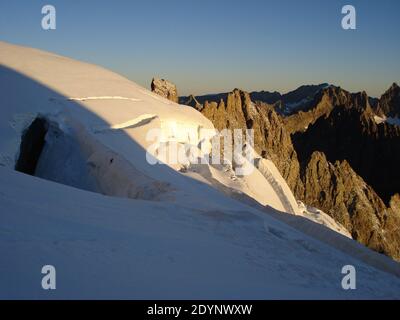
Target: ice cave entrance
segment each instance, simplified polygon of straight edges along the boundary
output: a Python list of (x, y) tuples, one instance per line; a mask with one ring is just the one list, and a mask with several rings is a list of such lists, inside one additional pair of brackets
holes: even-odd
[(14, 170), (55, 182), (94, 192), (99, 192), (96, 180), (87, 163), (87, 155), (73, 132), (66, 132), (60, 129), (58, 124), (49, 120), (44, 117), (37, 117), (25, 131), (22, 135), (21, 140), (19, 156)]
[(36, 168), (45, 143), (45, 139), (48, 129), (48, 125), (47, 121), (43, 118), (36, 118), (23, 134), (21, 141), (20, 150), (19, 156), (15, 168), (15, 170), (28, 174), (33, 175), (35, 174)]

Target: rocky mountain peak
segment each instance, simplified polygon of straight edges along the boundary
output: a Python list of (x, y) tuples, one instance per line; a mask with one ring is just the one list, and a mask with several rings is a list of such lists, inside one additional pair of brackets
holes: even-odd
[(188, 97), (181, 100), (178, 102), (181, 104), (187, 105), (192, 107), (198, 110), (201, 110), (203, 107), (201, 103), (197, 100), (195, 96), (191, 94)]
[(151, 91), (161, 96), (174, 102), (178, 103), (178, 94), (177, 90), (176, 85), (169, 81), (164, 79), (154, 78), (153, 77), (151, 84)]
[(394, 81), (389, 90), (393, 90), (391, 91), (398, 90), (396, 91), (400, 90), (400, 89), (399, 85), (395, 82)]
[(381, 116), (391, 117), (394, 118), (399, 118), (400, 116), (400, 87), (396, 84), (398, 83), (393, 83), (391, 87), (382, 95), (379, 101), (377, 108), (377, 114)]
[(337, 86), (330, 85), (330, 86), (324, 88), (317, 93), (314, 98), (309, 104), (308, 108), (297, 112), (284, 118), (284, 120), (287, 130), (292, 134), (299, 132), (303, 132), (307, 130), (309, 126), (314, 124), (320, 117), (327, 118), (334, 109), (339, 109), (339, 114), (343, 110), (350, 110), (348, 109), (358, 110), (361, 112), (371, 109), (370, 100), (366, 92), (351, 93)]
[(336, 161), (334, 165), (328, 161), (324, 153), (320, 152), (314, 152), (311, 156), (304, 172), (305, 202), (310, 205), (320, 208), (330, 215), (350, 231), (354, 239), (379, 252), (384, 253), (396, 259), (400, 259), (400, 234), (396, 231), (397, 227), (400, 222), (400, 215), (398, 210), (400, 207), (400, 197), (398, 194), (392, 198), (390, 207), (386, 207), (384, 203), (371, 187), (355, 172), (346, 160), (340, 161)]

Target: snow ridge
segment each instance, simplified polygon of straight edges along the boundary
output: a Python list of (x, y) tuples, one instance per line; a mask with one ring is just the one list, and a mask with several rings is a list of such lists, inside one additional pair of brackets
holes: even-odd
[(158, 118), (158, 116), (153, 114), (143, 114), (136, 118), (119, 124), (115, 124), (111, 126), (107, 127), (97, 128), (94, 129), (94, 133), (98, 133), (106, 131), (126, 129), (134, 128), (139, 127), (145, 125), (149, 123), (153, 120)]
[(256, 168), (260, 171), (270, 184), (281, 200), (283, 205), (287, 212), (293, 214), (297, 214), (297, 205), (294, 205), (295, 198), (292, 196), (293, 199), (289, 199), (287, 191), (283, 190), (282, 182), (279, 182), (268, 167), (267, 160), (259, 158), (255, 163)]
[[(71, 97), (64, 99), (67, 101), (81, 101), (100, 100), (127, 100), (135, 102), (143, 101), (141, 99), (124, 97), (118, 96), (90, 96), (88, 97)], [(56, 98), (55, 98), (51, 98), (51, 100), (60, 100)]]

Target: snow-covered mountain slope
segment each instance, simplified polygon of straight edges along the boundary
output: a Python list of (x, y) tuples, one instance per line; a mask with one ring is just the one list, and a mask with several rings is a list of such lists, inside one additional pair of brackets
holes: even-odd
[[(185, 199), (190, 198), (186, 195), (198, 192), (190, 188), (194, 183), (161, 166), (150, 166), (142, 152), (155, 142), (146, 140), (146, 133), (151, 129), (161, 129), (165, 138), (154, 151), (162, 153), (164, 146), (188, 144), (196, 149), (202, 139), (198, 133), (200, 129), (213, 129), (211, 122), (193, 108), (176, 104), (160, 97), (118, 75), (99, 67), (33, 49), (0, 43), (0, 62), (3, 66), (1, 75), (2, 91), (9, 93), (2, 98), (4, 107), (0, 124), (0, 163), (10, 168), (14, 167), (19, 151), (22, 133), (36, 117), (42, 116), (52, 123), (50, 133), (46, 138), (47, 142), (36, 173), (40, 177), (85, 189), (112, 195), (145, 198), (175, 197), (177, 192)], [(205, 182), (225, 191), (244, 194), (260, 203), (281, 211), (302, 215), (305, 211), (299, 208), (295, 198), (273, 163), (259, 160), (259, 168), (247, 176), (237, 177), (228, 169), (215, 166), (201, 167), (202, 175), (186, 170), (186, 176)], [(199, 205), (211, 199), (205, 192), (197, 194), (196, 200)], [(186, 163), (171, 165), (172, 170), (189, 169)], [(333, 229), (349, 236), (341, 226), (334, 223)], [(307, 217), (319, 222), (310, 213)], [(323, 216), (324, 221), (330, 218)]]
[[(198, 209), (177, 203), (144, 201), (109, 197), (64, 186), (1, 168), (0, 173), (0, 197), (3, 210), (1, 215), (0, 250), (2, 261), (0, 265), (0, 298), (235, 298), (399, 298), (400, 282), (398, 278), (370, 267), (329, 247), (309, 238), (266, 215), (259, 215), (251, 209), (239, 206), (234, 209), (216, 210), (212, 205), (207, 209)], [(55, 265), (57, 272), (57, 290), (50, 292), (42, 290), (40, 286), (42, 265)], [(357, 291), (344, 291), (341, 287), (341, 267), (352, 263), (357, 269)]]
[[(161, 187), (167, 197), (178, 194), (183, 197), (187, 194), (193, 194), (197, 191), (190, 188), (195, 184), (175, 172), (183, 167), (184, 163), (171, 165), (172, 170), (167, 170), (162, 166), (151, 166), (143, 154), (155, 141), (146, 141), (146, 134), (151, 129), (161, 129), (165, 138), (157, 147), (156, 153), (166, 146), (188, 144), (196, 147), (202, 141), (197, 132), (201, 129), (213, 129), (212, 123), (194, 109), (176, 104), (160, 97), (118, 75), (98, 67), (51, 54), (32, 49), (23, 48), (2, 43), (0, 61), (7, 69), (1, 73), (2, 89), (9, 94), (2, 101), (7, 106), (0, 123), (0, 130), (3, 138), (0, 142), (0, 152), (3, 164), (9, 167), (13, 167), (18, 154), (22, 132), (38, 115), (44, 116), (54, 124), (52, 128), (55, 133), (46, 137), (49, 143), (45, 149), (45, 156), (39, 164), (39, 176), (61, 182), (73, 182), (73, 186), (86, 188), (94, 183), (89, 183), (86, 178), (82, 181), (82, 176), (94, 175), (97, 186), (93, 189), (109, 195), (128, 196), (136, 194), (138, 190), (154, 188), (154, 180), (167, 183), (156, 188), (157, 197)], [(247, 185), (241, 192), (246, 191), (254, 198), (261, 203), (282, 211), (287, 211), (285, 206), (286, 198), (291, 197), (292, 206), (296, 206), (295, 199), (289, 194), (284, 198), (275, 192), (268, 181), (262, 178), (259, 173), (254, 172), (251, 179), (244, 177), (242, 183)], [(142, 181), (139, 186), (130, 184), (131, 177), (140, 174)], [(205, 199), (210, 200), (207, 194), (197, 194), (198, 204), (203, 203)], [(90, 162), (92, 170), (85, 173), (82, 166), (86, 166), (85, 159)], [(65, 145), (73, 144), (66, 152)], [(148, 193), (141, 196), (148, 199)], [(79, 174), (74, 180), (70, 177)], [(63, 159), (58, 155), (63, 152)], [(113, 164), (108, 163), (113, 158)]]
[[(261, 215), (254, 210), (238, 204), (235, 208), (220, 210), (211, 206), (207, 209), (167, 202), (144, 201), (103, 196), (21, 174), (0, 167), (0, 198), (2, 210), (0, 217), (0, 251), (2, 258), (0, 265), (0, 298), (212, 298), (399, 298), (400, 279), (393, 275), (379, 271), (355, 259), (304, 235), (265, 214)], [(49, 264), (55, 266), (57, 273), (57, 290), (49, 292), (41, 289), (41, 266)], [(357, 268), (357, 291), (346, 291), (341, 288), (341, 268), (349, 263)]]
[[(211, 143), (198, 133), (203, 129), (213, 130), (212, 123), (194, 109), (173, 103), (158, 96), (120, 76), (99, 67), (33, 49), (16, 46), (0, 42), (0, 207), (0, 255), (5, 258), (0, 265), (0, 297), (46, 298), (57, 297), (115, 298), (218, 298), (319, 298), (400, 297), (400, 268), (397, 264), (328, 229), (304, 219), (308, 211), (300, 207), (273, 163), (267, 160), (257, 159), (255, 169), (249, 176), (237, 176), (230, 165), (161, 164), (151, 165), (145, 151), (152, 146), (155, 157), (176, 147), (191, 146), (191, 151), (201, 152), (199, 145)], [(40, 267), (44, 264), (54, 264), (58, 271), (58, 289), (51, 294), (40, 289)], [(32, 159), (32, 140), (42, 135), (45, 140), (34, 174), (43, 179), (15, 172), (14, 166), (26, 167)], [(357, 267), (358, 290), (350, 292), (341, 289), (341, 268), (348, 263)], [(159, 141), (146, 141), (146, 134), (152, 129), (160, 129), (164, 137)], [(322, 214), (314, 220), (340, 231), (333, 221), (326, 223)]]

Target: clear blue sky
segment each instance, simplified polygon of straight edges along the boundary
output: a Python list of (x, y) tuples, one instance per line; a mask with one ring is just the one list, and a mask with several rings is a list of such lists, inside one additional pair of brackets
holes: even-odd
[[(165, 1), (153, 0), (149, 1), (57, 0), (40, 1), (34, 0), (0, 0), (0, 40), (47, 50), (107, 67), (147, 87), (153, 76), (164, 77), (176, 83), (181, 94), (195, 93), (196, 94), (229, 91), (236, 87), (246, 90), (276, 90), (285, 92), (303, 84), (327, 82), (339, 85), (351, 91), (366, 90), (370, 95), (378, 96), (393, 82), (400, 82), (400, 0), (319, 0), (241, 1), (233, 0)], [(53, 4), (57, 10), (57, 31), (43, 31), (41, 27), (41, 7), (46, 4)], [(353, 4), (357, 11), (357, 30), (344, 31), (341, 27), (341, 7), (346, 4)]]

